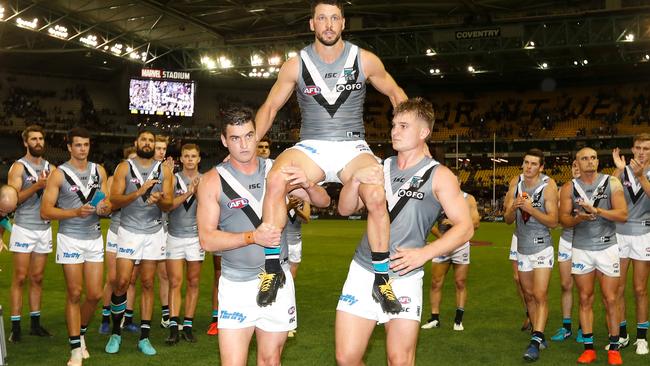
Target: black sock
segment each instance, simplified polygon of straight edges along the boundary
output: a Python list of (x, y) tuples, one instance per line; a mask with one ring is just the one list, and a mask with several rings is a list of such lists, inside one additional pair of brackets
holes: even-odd
[(165, 321), (169, 321), (170, 319), (169, 305), (164, 305), (162, 306), (161, 307), (161, 313), (162, 319)]
[(40, 327), (40, 311), (32, 311), (34, 312), (30, 312), (31, 328), (34, 329), (39, 329)]
[(109, 323), (110, 321), (110, 316), (111, 314), (110, 309), (110, 305), (108, 306), (103, 306), (102, 311), (102, 323)]
[(183, 325), (183, 329), (186, 333), (190, 333), (192, 332), (193, 322), (193, 318), (189, 317), (184, 317)]
[(73, 350), (81, 347), (81, 343), (80, 336), (70, 336), (69, 338), (69, 342), (71, 350)]
[(124, 313), (126, 306), (127, 297), (126, 293), (122, 295), (117, 295), (113, 293), (111, 296), (111, 309), (113, 324), (112, 334), (121, 335), (121, 327), (120, 327), (123, 316), (124, 318)]
[(456, 311), (454, 322), (457, 324), (461, 324), (463, 319), (464, 311), (464, 309), (462, 308), (457, 308)]
[(584, 349), (587, 350), (592, 350), (594, 349), (593, 338), (593, 333), (583, 333), (583, 337), (584, 343), (583, 341)]
[(80, 336), (85, 336), (85, 335), (87, 332), (87, 325), (81, 325), (80, 330)]
[(151, 321), (149, 320), (141, 320), (141, 327), (140, 325), (141, 331), (140, 340), (142, 340), (148, 338), (149, 338), (150, 328)]
[(280, 247), (274, 247), (270, 248), (266, 247), (264, 248), (265, 258), (265, 271), (268, 273), (279, 273), (283, 271), (280, 265), (280, 255), (281, 251)]
[(134, 311), (131, 309), (126, 309), (124, 316), (124, 327), (125, 327), (133, 323)]
[(389, 267), (389, 252), (371, 252), (371, 256), (373, 267), (375, 274), (375, 278), (374, 285), (383, 285), (387, 283), (389, 279), (388, 273)]
[(211, 322), (213, 323), (218, 322), (218, 317), (219, 313), (218, 310), (214, 309), (213, 308), (212, 314), (212, 318)]
[(609, 336), (610, 347), (609, 350), (612, 351), (617, 351), (619, 348), (619, 342), (620, 336)]
[(621, 338), (626, 338), (628, 335), (627, 329), (627, 325), (626, 321), (622, 321), (619, 326), (619, 334)]
[(431, 317), (429, 321), (429, 322), (434, 321), (439, 321), (439, 314), (437, 313), (431, 313)]
[(531, 344), (537, 348), (539, 349), (541, 344), (544, 342), (545, 338), (543, 332), (535, 331), (533, 331), (531, 339)]
[(12, 331), (17, 332), (19, 332), (21, 328), (20, 321), (21, 323), (20, 316), (12, 316), (11, 325), (12, 323)]
[(179, 317), (175, 316), (170, 318), (170, 322), (169, 326), (170, 332), (170, 336), (174, 336), (178, 334), (178, 327)]
[(646, 322), (640, 323), (637, 324), (637, 339), (646, 339), (649, 323), (647, 320)]
[(564, 318), (563, 321), (562, 325), (564, 329), (568, 332), (571, 332), (572, 330), (572, 325), (571, 318)]

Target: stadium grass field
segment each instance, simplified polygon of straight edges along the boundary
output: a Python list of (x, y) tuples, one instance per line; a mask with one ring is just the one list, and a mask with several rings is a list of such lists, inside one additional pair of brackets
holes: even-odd
[[(483, 223), (473, 239), (493, 242), (490, 246), (472, 247), (468, 287), (469, 294), (464, 321), (465, 331), (455, 333), (452, 329), (455, 305), (453, 278), (448, 276), (444, 289), (441, 318), (442, 328), (421, 331), (417, 351), (417, 365), (523, 365), (522, 355), (530, 336), (519, 330), (523, 317), (523, 310), (512, 283), (510, 263), (507, 258), (513, 227), (497, 223)], [(334, 328), (335, 308), (354, 249), (365, 228), (365, 221), (316, 220), (303, 227), (303, 259), (296, 284), (298, 311), (298, 332), (296, 337), (287, 341), (283, 357), (283, 365), (334, 365)], [(160, 309), (157, 294), (151, 338), (159, 354), (149, 358), (136, 350), (137, 334), (125, 334), (120, 354), (108, 356), (103, 350), (107, 337), (98, 334), (100, 308), (89, 328), (87, 340), (91, 357), (84, 365), (131, 366), (186, 364), (191, 365), (219, 365), (219, 351), (216, 337), (205, 336), (211, 313), (212, 262), (206, 261), (203, 266), (200, 297), (194, 325), (198, 340), (196, 344), (180, 343), (172, 348), (163, 344), (168, 331), (159, 328)], [(22, 344), (7, 344), (9, 365), (64, 365), (69, 355), (63, 308), (65, 295), (62, 271), (51, 256), (45, 273), (42, 313), (42, 322), (55, 336), (45, 339), (24, 335)], [(582, 349), (580, 344), (571, 340), (561, 343), (550, 342), (550, 348), (541, 353), (540, 365), (574, 364)], [(0, 302), (5, 308), (4, 320), (7, 337), (10, 329), (8, 299), (12, 268), (10, 255), (4, 252), (0, 257)], [(559, 273), (555, 266), (549, 293), (550, 314), (546, 333), (548, 339), (561, 323)], [(632, 340), (629, 347), (622, 351), (625, 365), (649, 365), (650, 358), (636, 355), (632, 343), (636, 332), (631, 287), (627, 287), (628, 319)], [(606, 365), (606, 353), (603, 349), (607, 336), (602, 305), (597, 297), (595, 308), (595, 341), (599, 359), (597, 365)], [(365, 362), (369, 365), (385, 365), (384, 327), (377, 327), (366, 354)], [(29, 321), (26, 295), (23, 311), (23, 332), (28, 333)], [(428, 294), (424, 292), (423, 319), (429, 318)], [(255, 346), (253, 341), (248, 364), (255, 365)], [(574, 329), (577, 329), (577, 304), (574, 300)], [(426, 292), (430, 277), (428, 267), (424, 279)], [(136, 322), (139, 318), (139, 305), (136, 309)], [(106, 231), (108, 221), (102, 224)]]

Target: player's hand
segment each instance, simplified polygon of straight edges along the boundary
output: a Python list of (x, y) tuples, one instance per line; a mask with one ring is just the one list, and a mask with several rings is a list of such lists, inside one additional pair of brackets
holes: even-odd
[(531, 213), (534, 209), (530, 200), (521, 196), (515, 200), (515, 208), (519, 208), (525, 212), (530, 213)]
[(175, 164), (174, 161), (173, 157), (169, 156), (162, 162), (163, 166), (166, 166), (173, 172)]
[(152, 179), (144, 182), (144, 183), (140, 188), (137, 193), (141, 196), (145, 194), (151, 187), (160, 182), (161, 181), (156, 179)]
[(597, 219), (597, 217), (595, 214), (591, 214), (586, 212), (576, 212), (575, 216), (580, 222), (589, 221), (593, 221)]
[(642, 177), (644, 172), (644, 165), (639, 162), (635, 159), (631, 159), (630, 162), (630, 167), (632, 170), (634, 175), (638, 178)]
[(152, 193), (151, 193), (147, 200), (147, 204), (150, 205), (156, 204), (159, 200), (163, 198), (163, 192), (154, 192)]
[(189, 193), (189, 195), (193, 195), (195, 193), (198, 186), (200, 182), (200, 176), (198, 176), (194, 178), (188, 187), (188, 189), (187, 193)]
[(290, 165), (282, 167), (281, 172), (285, 174), (285, 179), (290, 186), (295, 186), (307, 190), (314, 184), (310, 181), (309, 181), (303, 169), (297, 166)]
[(288, 210), (292, 209), (297, 208), (301, 205), (303, 201), (299, 198), (295, 196), (291, 195), (288, 196), (289, 201), (287, 205)]
[(424, 265), (428, 261), (423, 252), (423, 248), (405, 248), (397, 247), (396, 251), (397, 252), (390, 257), (391, 261), (390, 267), (393, 271), (398, 272), (400, 276), (404, 275)]
[(582, 207), (585, 212), (585, 213), (595, 215), (597, 214), (597, 209), (592, 205), (586, 201), (584, 200), (579, 200), (578, 203), (579, 206)]
[(356, 171), (353, 176), (353, 181), (362, 184), (384, 185), (384, 175), (383, 166), (376, 164), (370, 166), (362, 168)]
[(83, 218), (87, 217), (95, 213), (96, 212), (96, 208), (95, 207), (90, 205), (91, 204), (86, 204), (76, 209), (76, 215)]
[(620, 149), (616, 148), (612, 150), (612, 154), (614, 165), (615, 163), (616, 168), (621, 170), (625, 168), (626, 164), (624, 155), (620, 155)]
[(49, 177), (50, 173), (48, 170), (43, 170), (39, 175), (39, 177), (37, 181), (34, 185), (35, 185), (40, 189), (45, 188), (47, 181)]
[(103, 201), (100, 201), (96, 208), (96, 211), (97, 215), (102, 216), (106, 216), (110, 214), (112, 210), (111, 205), (109, 201), (105, 199), (101, 200)]
[(266, 223), (262, 223), (261, 225), (257, 227), (255, 231), (253, 232), (253, 236), (255, 243), (266, 247), (276, 247), (280, 245), (281, 240), (281, 236), (282, 230), (276, 227)]

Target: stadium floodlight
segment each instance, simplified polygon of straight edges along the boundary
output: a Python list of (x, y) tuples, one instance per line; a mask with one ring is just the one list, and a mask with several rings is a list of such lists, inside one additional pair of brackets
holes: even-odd
[(250, 60), (251, 66), (259, 66), (263, 65), (264, 60), (263, 59), (259, 54), (252, 54)]
[(209, 57), (207, 56), (205, 56), (201, 58), (201, 64), (205, 66), (206, 68), (210, 70), (216, 68), (216, 62)]
[(20, 27), (34, 30), (35, 29), (37, 28), (38, 24), (38, 19), (34, 18), (30, 21), (22, 19), (23, 18), (18, 17), (16, 20), (16, 24)]
[(270, 74), (269, 72), (265, 72), (261, 75), (265, 78), (267, 78), (271, 75)]
[(292, 50), (293, 51), (288, 51), (287, 54), (287, 59), (292, 58), (296, 56), (297, 56), (297, 52)]
[(111, 52), (118, 56), (119, 56), (122, 54), (123, 46), (121, 43), (115, 43), (110, 49)]
[(431, 48), (427, 48), (429, 49), (426, 49), (425, 55), (428, 56), (433, 56), (437, 54), (435, 50)]
[(547, 62), (543, 62), (540, 64), (540, 68), (543, 69), (548, 69), (548, 64)]
[(429, 69), (430, 74), (435, 75), (436, 75), (440, 74), (441, 70), (438, 68), (433, 68)]
[(48, 34), (54, 37), (62, 39), (67, 39), (69, 34), (67, 28), (63, 26), (59, 25), (55, 25), (55, 26), (48, 28)]
[(474, 67), (471, 65), (470, 64), (467, 68), (467, 69), (470, 73), (474, 73), (476, 71)]
[[(131, 51), (130, 55), (129, 53), (129, 58), (133, 59), (137, 59), (141, 57), (140, 56), (137, 52), (133, 52)], [(128, 53), (128, 49), (127, 47), (127, 51)]]
[(126, 47), (126, 52), (129, 53), (131, 53), (133, 50), (133, 48), (129, 46)]
[(279, 56), (275, 55), (268, 58), (268, 64), (272, 66), (276, 66), (280, 65), (281, 61), (281, 59)]
[(650, 60), (650, 54), (645, 54), (644, 58), (645, 58), (646, 61)]
[(220, 56), (218, 60), (218, 61), (220, 68), (225, 69), (232, 68), (233, 66), (233, 64), (231, 60), (225, 56)]
[(576, 67), (578, 65), (578, 61), (574, 60), (573, 63)]
[(533, 41), (529, 41), (524, 47), (524, 49), (535, 49), (535, 42)]
[(141, 53), (141, 58), (142, 62), (145, 62), (147, 59), (148, 54), (147, 53), (146, 51), (145, 51)]
[(628, 42), (634, 42), (635, 38), (635, 35), (632, 33), (627, 33), (625, 36), (625, 41)]
[(4, 19), (5, 8), (2, 6), (0, 6), (0, 20)]
[(96, 47), (98, 44), (97, 40), (97, 36), (93, 35), (88, 35), (84, 37), (79, 38), (80, 42), (87, 46), (94, 47)]
[(588, 60), (586, 59), (585, 58), (582, 62), (583, 65), (587, 65), (588, 64)]

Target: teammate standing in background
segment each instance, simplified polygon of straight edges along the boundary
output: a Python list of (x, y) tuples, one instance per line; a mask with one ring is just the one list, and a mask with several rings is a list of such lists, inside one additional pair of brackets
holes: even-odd
[(11, 296), (11, 332), (8, 340), (15, 343), (21, 341), (21, 320), (23, 289), (26, 280), (29, 275), (29, 301), (31, 325), (29, 334), (43, 337), (52, 335), (40, 324), (42, 286), (43, 276), (48, 254), (52, 252), (52, 234), (50, 222), (41, 218), (40, 214), (41, 198), (49, 176), (55, 169), (43, 156), (45, 149), (45, 134), (43, 128), (37, 125), (30, 125), (22, 133), (23, 144), (26, 149), (26, 154), (12, 165), (8, 174), (8, 184), (16, 189), (18, 193), (18, 205), (15, 213), (13, 229), (11, 233), (9, 250), (13, 253), (13, 274), (10, 292)]

